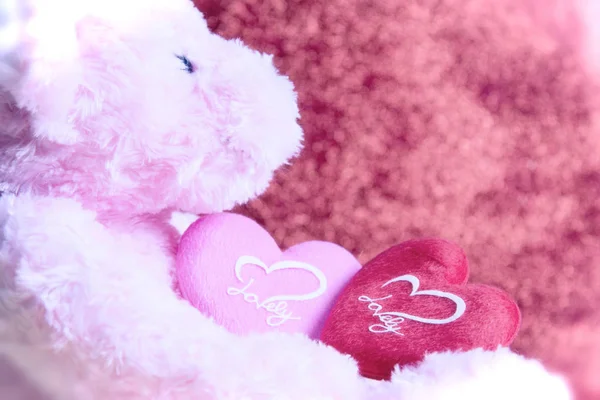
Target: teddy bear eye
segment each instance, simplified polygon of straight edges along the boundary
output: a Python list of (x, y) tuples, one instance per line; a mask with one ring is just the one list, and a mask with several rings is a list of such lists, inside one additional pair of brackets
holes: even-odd
[(181, 55), (177, 55), (176, 57), (183, 63), (184, 67), (185, 68), (181, 68), (191, 74), (192, 73), (195, 71), (195, 68), (191, 61), (185, 56)]

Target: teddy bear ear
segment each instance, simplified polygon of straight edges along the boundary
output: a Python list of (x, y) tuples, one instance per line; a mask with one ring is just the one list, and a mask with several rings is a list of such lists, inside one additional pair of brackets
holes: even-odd
[(76, 96), (80, 74), (80, 60), (77, 36), (77, 7), (69, 11), (57, 6), (56, 2), (35, 1), (28, 3), (29, 8), (18, 15), (25, 19), (21, 23), (19, 46), (12, 52), (14, 68), (12, 78), (3, 82), (3, 88), (12, 98), (16, 105), (29, 112), (35, 136), (56, 142), (67, 144), (76, 141), (78, 134), (74, 127), (70, 113)]

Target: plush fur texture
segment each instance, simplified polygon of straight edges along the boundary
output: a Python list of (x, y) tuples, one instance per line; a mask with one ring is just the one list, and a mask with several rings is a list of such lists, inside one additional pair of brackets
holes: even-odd
[(290, 81), (278, 75), (267, 57), (210, 34), (202, 17), (188, 0), (31, 0), (23, 40), (18, 42), (18, 56), (12, 63), (16, 75), (2, 77), (3, 90), (0, 102), (0, 180), (3, 192), (0, 202), (0, 392), (3, 400), (24, 398), (68, 399), (419, 399), (458, 398), (567, 399), (570, 395), (562, 379), (550, 375), (538, 362), (524, 359), (508, 350), (431, 355), (418, 367), (397, 371), (390, 382), (374, 382), (359, 378), (354, 360), (301, 335), (269, 334), (240, 337), (227, 332), (179, 297), (172, 276), (175, 250), (180, 233), (191, 220), (175, 212), (205, 213), (219, 211), (247, 201), (265, 189), (274, 171), (297, 153), (301, 139), (295, 95)]
[(28, 11), (23, 2), (16, 0), (0, 0), (0, 87), (4, 87), (9, 82), (15, 80), (18, 76), (17, 58), (16, 53), (19, 48), (19, 43), (24, 27), (24, 22), (27, 16)]

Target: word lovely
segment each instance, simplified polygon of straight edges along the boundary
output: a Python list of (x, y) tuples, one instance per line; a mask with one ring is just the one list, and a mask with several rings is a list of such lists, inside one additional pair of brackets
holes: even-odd
[(292, 312), (287, 310), (288, 304), (284, 301), (280, 301), (276, 302), (269, 298), (261, 302), (258, 295), (248, 292), (248, 291), (255, 279), (250, 279), (247, 285), (242, 288), (229, 287), (227, 290), (227, 294), (232, 296), (241, 295), (247, 303), (254, 304), (257, 310), (264, 309), (268, 312), (274, 314), (267, 317), (266, 321), (268, 325), (273, 327), (281, 325), (287, 321), (292, 320), (298, 320), (301, 318), (293, 316)]
[(453, 315), (444, 319), (433, 319), (421, 317), (401, 312), (393, 311), (383, 311), (383, 306), (379, 302), (393, 298), (392, 294), (379, 298), (373, 298), (363, 295), (358, 297), (358, 301), (369, 303), (367, 307), (373, 312), (373, 317), (379, 318), (380, 324), (374, 324), (369, 326), (369, 331), (373, 333), (393, 333), (404, 337), (404, 334), (400, 332), (402, 324), (406, 319), (427, 324), (440, 325), (448, 324), (460, 318), (464, 313), (466, 309), (466, 305), (463, 299), (453, 294), (436, 290), (427, 290), (419, 291), (420, 282), (418, 278), (412, 275), (405, 275), (391, 279), (383, 284), (381, 289), (396, 282), (404, 281), (412, 284), (412, 290), (409, 296), (413, 296), (424, 295), (449, 299), (455, 303), (456, 309)]
[[(308, 301), (319, 297), (327, 290), (327, 279), (323, 272), (317, 268), (307, 263), (286, 260), (277, 262), (269, 266), (259, 259), (251, 256), (241, 256), (237, 261), (235, 267), (235, 273), (236, 277), (244, 286), (240, 288), (230, 287), (227, 290), (227, 294), (231, 296), (236, 296), (241, 295), (246, 302), (253, 305), (256, 310), (265, 309), (269, 314), (266, 319), (267, 325), (274, 327), (279, 326), (290, 320), (300, 320), (300, 316), (294, 316), (292, 311), (288, 310), (288, 301)], [(259, 295), (251, 292), (250, 290), (255, 280), (251, 278), (246, 283), (242, 277), (241, 271), (245, 265), (253, 265), (263, 269), (266, 275), (268, 275), (276, 271), (287, 270), (303, 270), (312, 275), (318, 282), (318, 288), (313, 291), (298, 295), (278, 295), (269, 297), (261, 301)]]

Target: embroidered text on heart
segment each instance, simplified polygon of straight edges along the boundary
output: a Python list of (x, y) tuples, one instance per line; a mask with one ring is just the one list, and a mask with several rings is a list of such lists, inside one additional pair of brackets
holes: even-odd
[(294, 317), (291, 311), (286, 310), (288, 305), (286, 301), (273, 302), (269, 302), (269, 298), (261, 303), (257, 294), (246, 292), (255, 280), (251, 279), (245, 287), (241, 288), (229, 287), (226, 294), (234, 296), (237, 295), (242, 295), (245, 301), (251, 304), (254, 304), (257, 310), (262, 308), (269, 312), (275, 314), (267, 317), (266, 321), (269, 326), (278, 326), (289, 320), (299, 320), (301, 317)]
[(400, 324), (407, 319), (427, 324), (441, 325), (450, 323), (456, 320), (462, 316), (466, 309), (466, 305), (463, 299), (453, 294), (436, 290), (427, 290), (419, 291), (420, 282), (418, 278), (413, 275), (405, 275), (391, 279), (383, 284), (381, 289), (395, 282), (404, 281), (411, 283), (412, 290), (409, 296), (426, 295), (443, 298), (447, 298), (455, 303), (456, 307), (455, 313), (450, 317), (443, 319), (435, 319), (425, 318), (401, 312), (382, 312), (383, 306), (376, 302), (391, 298), (391, 295), (376, 299), (372, 299), (368, 296), (362, 295), (358, 297), (359, 302), (369, 302), (368, 309), (374, 311), (373, 316), (378, 318), (382, 324), (374, 324), (369, 326), (369, 331), (373, 333), (393, 333), (403, 336), (405, 335), (399, 332)]
[(268, 325), (273, 327), (278, 326), (290, 320), (299, 320), (300, 317), (293, 316), (292, 312), (288, 310), (288, 301), (307, 301), (321, 296), (327, 290), (327, 280), (322, 271), (310, 264), (301, 262), (285, 260), (274, 263), (270, 267), (256, 257), (248, 256), (241, 256), (237, 261), (235, 267), (235, 275), (240, 282), (245, 283), (240, 272), (245, 265), (254, 265), (263, 269), (267, 275), (275, 271), (282, 270), (298, 270), (305, 271), (313, 275), (318, 281), (319, 285), (316, 290), (305, 294), (297, 295), (286, 295), (272, 296), (266, 299), (261, 302), (257, 294), (249, 292), (248, 290), (256, 280), (251, 279), (243, 288), (229, 287), (226, 294), (233, 296), (242, 295), (246, 302), (254, 305), (257, 310), (262, 309), (273, 315), (269, 315), (265, 320)]

